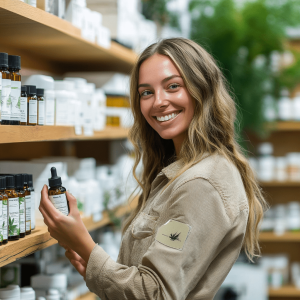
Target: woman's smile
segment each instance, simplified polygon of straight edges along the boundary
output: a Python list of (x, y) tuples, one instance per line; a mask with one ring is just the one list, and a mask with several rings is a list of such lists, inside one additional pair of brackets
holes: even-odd
[(163, 113), (162, 115), (158, 116), (152, 116), (161, 124), (170, 124), (172, 120), (173, 121), (176, 117), (177, 119), (177, 116), (184, 110), (180, 110), (172, 113)]

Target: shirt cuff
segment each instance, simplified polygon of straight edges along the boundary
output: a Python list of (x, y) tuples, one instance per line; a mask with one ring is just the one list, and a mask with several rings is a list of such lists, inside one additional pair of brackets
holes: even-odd
[(97, 245), (95, 245), (90, 255), (87, 266), (86, 271), (86, 284), (90, 291), (97, 293), (97, 291), (105, 289), (104, 284), (104, 279), (105, 279), (102, 273), (102, 269), (107, 261), (110, 257), (103, 249), (103, 248)]

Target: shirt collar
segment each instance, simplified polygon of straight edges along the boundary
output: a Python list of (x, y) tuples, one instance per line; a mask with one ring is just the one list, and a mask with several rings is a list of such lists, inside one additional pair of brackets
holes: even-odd
[(175, 176), (183, 166), (183, 161), (180, 159), (179, 159), (167, 166), (168, 167), (163, 168), (161, 172), (165, 174), (166, 177), (170, 180), (175, 177)]

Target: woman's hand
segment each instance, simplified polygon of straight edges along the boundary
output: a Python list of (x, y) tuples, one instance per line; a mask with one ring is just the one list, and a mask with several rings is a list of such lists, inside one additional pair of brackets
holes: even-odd
[(90, 255), (95, 245), (93, 240), (90, 235), (82, 221), (79, 211), (77, 207), (77, 202), (74, 196), (67, 192), (67, 198), (69, 205), (70, 212), (68, 216), (64, 215), (54, 207), (50, 200), (48, 196), (48, 189), (45, 184), (41, 192), (41, 200), (39, 209), (43, 215), (45, 224), (48, 226), (48, 230), (53, 238), (57, 240), (60, 244), (64, 244), (66, 248), (70, 249), (74, 251), (87, 263)]
[(68, 249), (65, 253), (65, 255), (69, 260), (73, 266), (74, 266), (80, 275), (84, 277), (85, 280), (86, 276), (86, 272), (87, 264), (76, 252), (71, 249)]

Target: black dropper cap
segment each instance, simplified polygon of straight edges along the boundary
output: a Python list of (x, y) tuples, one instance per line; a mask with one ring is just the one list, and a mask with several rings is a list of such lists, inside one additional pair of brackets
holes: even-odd
[(6, 177), (0, 177), (0, 190), (5, 190), (6, 188)]
[(37, 88), (36, 90), (37, 92), (37, 96), (43, 97), (44, 95), (44, 89)]
[(9, 189), (14, 189), (15, 187), (15, 177), (13, 176), (6, 176), (6, 188)]
[(21, 92), (23, 92), (27, 93), (27, 86), (21, 86)]
[(51, 178), (48, 179), (49, 183), (49, 186), (52, 187), (61, 186), (62, 184), (62, 182), (61, 177), (59, 177), (57, 176), (57, 172), (55, 167), (52, 167), (51, 170)]
[(0, 53), (0, 67), (4, 67), (8, 68), (8, 54), (6, 53)]
[(9, 69), (13, 69), (20, 70), (21, 68), (21, 57), (19, 56), (13, 55), (9, 55), (8, 58), (8, 67)]
[(33, 175), (31, 174), (26, 175), (28, 176), (28, 187), (33, 187)]
[(22, 174), (18, 174), (16, 175), (15, 176), (15, 184), (17, 189), (22, 189), (23, 191), (24, 185), (24, 175)]
[(29, 96), (36, 95), (36, 86), (30, 85), (26, 85), (27, 89), (27, 93)]
[(29, 184), (28, 183), (28, 174), (22, 173), (24, 174), (20, 174), (23, 176), (24, 184), (25, 185)]

